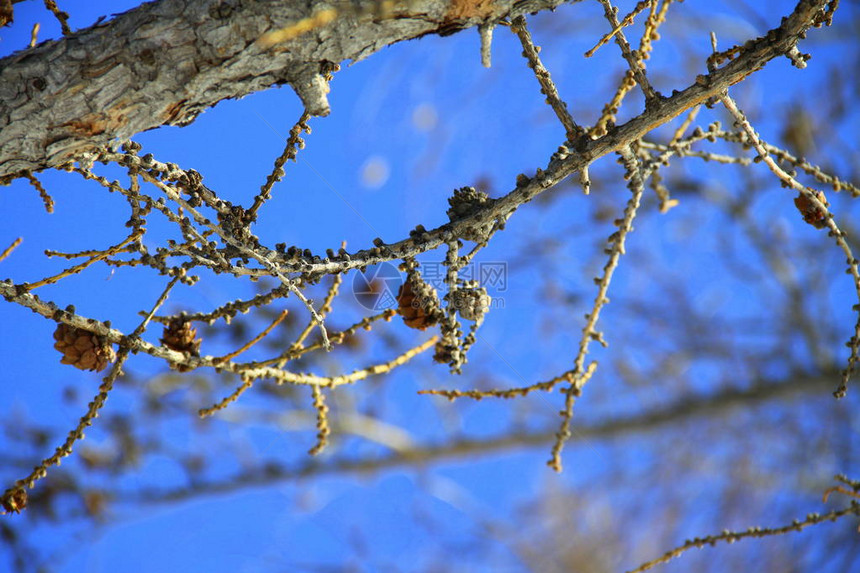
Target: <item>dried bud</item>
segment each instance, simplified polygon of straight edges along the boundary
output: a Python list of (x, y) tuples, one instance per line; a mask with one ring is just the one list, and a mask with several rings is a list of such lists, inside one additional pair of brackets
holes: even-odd
[(471, 187), (464, 187), (455, 190), (453, 196), (448, 199), (450, 207), (447, 212), (448, 216), (452, 221), (468, 215), (480, 208), (485, 203), (489, 200), (487, 194), (479, 191)]
[(483, 287), (464, 288), (453, 291), (452, 296), (452, 303), (462, 318), (473, 321), (479, 321), (490, 307), (491, 298)]
[[(450, 221), (455, 222), (458, 220), (469, 216), (475, 213), (485, 206), (491, 204), (494, 200), (489, 198), (487, 194), (470, 187), (464, 187), (454, 191), (454, 195), (448, 199), (450, 207), (447, 211)], [(460, 237), (464, 239), (479, 242), (485, 239), (492, 227), (492, 223), (477, 227), (469, 227), (465, 229), (460, 233)]]
[(0, 504), (7, 513), (19, 513), (26, 508), (28, 500), (28, 495), (26, 490), (22, 487), (10, 488), (5, 492), (0, 500)]
[(443, 339), (436, 343), (433, 359), (436, 363), (448, 364), (453, 366), (459, 364), (462, 356), (462, 352), (457, 344), (445, 339)]

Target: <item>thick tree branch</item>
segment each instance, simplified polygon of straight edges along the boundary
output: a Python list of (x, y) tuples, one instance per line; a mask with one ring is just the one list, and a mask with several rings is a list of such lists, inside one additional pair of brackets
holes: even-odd
[(497, 0), (493, 2), (426, 0), (397, 1), (389, 14), (374, 16), (373, 2), (364, 2), (368, 10), (341, 11), (333, 21), (268, 49), (257, 42), (263, 34), (281, 29), (332, 5), (318, 0), (302, 3), (286, 0), (255, 2), (240, 0), (163, 0), (147, 3), (113, 19), (0, 60), (0, 179), (25, 171), (57, 167), (116, 138), (125, 139), (137, 133), (163, 125), (186, 125), (205, 109), (225, 99), (236, 98), (280, 84), (292, 84), (312, 114), (323, 115), (329, 113), (320, 73), (345, 60), (358, 61), (388, 45), (430, 34), (447, 34), (483, 23), (557, 6), (562, 0)]

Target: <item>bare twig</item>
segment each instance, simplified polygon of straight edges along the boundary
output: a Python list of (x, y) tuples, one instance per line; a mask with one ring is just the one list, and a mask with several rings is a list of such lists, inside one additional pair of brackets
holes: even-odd
[(29, 45), (30, 48), (35, 47), (37, 43), (38, 39), (38, 35), (40, 28), (40, 23), (36, 22), (33, 26), (31, 30), (31, 37)]
[(25, 172), (24, 176), (39, 193), (40, 197), (43, 201), (45, 209), (48, 213), (53, 213), (54, 207), (54, 203), (52, 198), (44, 188), (39, 180), (30, 172)]
[[(129, 250), (128, 245), (132, 244), (143, 234), (142, 231), (134, 231), (120, 243), (102, 251), (88, 251), (86, 256), (91, 256), (88, 260), (67, 269), (56, 275), (42, 279), (33, 283), (22, 285), (28, 290), (32, 290), (45, 285), (55, 283), (61, 279), (78, 273), (95, 263), (103, 260), (110, 256)], [(52, 253), (49, 250), (48, 254)]]
[(823, 514), (811, 513), (802, 520), (795, 520), (789, 525), (773, 528), (752, 527), (745, 531), (724, 531), (719, 534), (689, 540), (654, 560), (644, 563), (638, 567), (627, 572), (630, 573), (641, 573), (651, 569), (657, 565), (667, 562), (679, 556), (686, 551), (693, 548), (702, 548), (706, 546), (713, 546), (720, 542), (731, 543), (748, 538), (758, 538), (781, 535), (792, 532), (798, 532), (810, 526), (829, 521), (834, 521), (847, 515), (860, 515), (860, 504), (852, 501), (850, 505), (842, 509), (834, 510)]
[(273, 185), (277, 182), (281, 180), (284, 175), (284, 166), (287, 161), (291, 160), (295, 161), (299, 149), (304, 148), (304, 141), (301, 136), (302, 133), (310, 133), (310, 128), (307, 123), (311, 116), (307, 110), (304, 110), (296, 124), (291, 128), (289, 137), (281, 154), (275, 161), (274, 167), (266, 182), (262, 187), (260, 193), (255, 197), (253, 205), (247, 210), (247, 214), (250, 220), (255, 219), (258, 211), (261, 206), (270, 196)]
[(229, 354), (217, 358), (213, 358), (213, 361), (217, 363), (229, 361), (246, 351), (256, 344), (264, 338), (281, 322), (285, 319), (288, 314), (288, 310), (283, 310), (265, 329), (252, 339), (242, 346)]
[(244, 378), (241, 384), (230, 394), (215, 404), (207, 408), (203, 408), (198, 411), (198, 416), (201, 418), (209, 417), (222, 410), (237, 400), (244, 392), (252, 387), (254, 380), (251, 378)]
[(18, 237), (0, 254), (0, 261), (4, 260), (20, 245), (22, 241), (22, 237)]
[(621, 31), (623, 27), (631, 25), (638, 14), (643, 10), (650, 5), (653, 6), (656, 2), (653, 0), (640, 0), (630, 13), (608, 33), (603, 36), (596, 45), (585, 53), (585, 58), (591, 58), (598, 49), (607, 43)]
[(608, 238), (609, 245), (605, 251), (609, 258), (603, 268), (603, 275), (594, 279), (599, 288), (592, 309), (585, 317), (586, 321), (579, 344), (579, 350), (574, 362), (574, 368), (569, 378), (569, 386), (565, 391), (565, 408), (561, 413), (563, 421), (552, 449), (551, 459), (546, 463), (556, 471), (562, 470), (561, 453), (564, 443), (571, 437), (570, 426), (575, 400), (581, 393), (583, 387), (591, 377), (596, 367), (596, 363), (592, 362), (586, 367), (585, 363), (590, 343), (593, 339), (606, 346), (602, 333), (595, 329), (602, 307), (609, 302), (607, 294), (614, 272), (618, 265), (620, 258), (625, 252), (625, 243), (627, 235), (633, 230), (632, 222), (636, 216), (644, 189), (640, 164), (630, 148), (625, 148), (620, 153), (626, 170), (625, 177), (628, 181), (628, 186), (632, 193), (624, 212), (624, 217), (615, 221), (618, 230)]
[(61, 11), (57, 5), (55, 0), (44, 0), (44, 3), (47, 9), (56, 17), (60, 24), (63, 35), (67, 36), (73, 34), (68, 24), (69, 15), (65, 12)]
[(526, 19), (522, 16), (518, 16), (512, 21), (511, 29), (518, 37), (523, 47), (523, 54), (528, 60), (530, 66), (541, 87), (541, 93), (546, 96), (546, 101), (552, 108), (564, 128), (568, 141), (574, 141), (582, 132), (582, 128), (578, 126), (568, 111), (566, 102), (561, 99), (548, 71), (543, 65), (539, 56), (540, 48), (534, 44), (526, 25)]
[[(616, 15), (617, 9), (612, 6), (610, 0), (599, 0), (604, 7), (606, 17), (612, 26), (615, 39), (621, 50), (623, 56), (628, 63), (631, 72), (636, 83), (639, 85), (645, 96), (647, 108), (659, 96), (652, 87), (646, 76), (642, 54), (638, 53), (634, 54), (622, 30), (624, 25), (618, 22)], [(637, 6), (642, 5), (643, 9), (645, 5), (651, 4), (656, 0), (643, 0)]]
[(317, 431), (317, 442), (309, 451), (309, 455), (317, 455), (322, 452), (328, 443), (328, 437), (331, 432), (328, 417), (329, 408), (326, 403), (322, 388), (319, 386), (312, 386), (313, 404), (317, 412), (317, 421), (316, 425)]

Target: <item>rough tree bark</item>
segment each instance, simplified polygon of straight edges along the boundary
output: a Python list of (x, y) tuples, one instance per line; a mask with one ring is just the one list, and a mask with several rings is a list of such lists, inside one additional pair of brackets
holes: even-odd
[(296, 38), (267, 49), (256, 42), (264, 33), (275, 31), (332, 6), (324, 1), (164, 0), (152, 2), (58, 40), (50, 41), (0, 60), (0, 179), (25, 171), (56, 167), (115, 138), (124, 138), (163, 125), (186, 125), (205, 109), (225, 99), (240, 97), (279, 84), (291, 84), (312, 114), (328, 114), (325, 83), (319, 74), (334, 63), (360, 60), (386, 46), (430, 34), (445, 35), (480, 24), (557, 6), (563, 0), (415, 0), (396, 2), (384, 16), (373, 15), (374, 2), (366, 2), (366, 13), (339, 13), (335, 20)]

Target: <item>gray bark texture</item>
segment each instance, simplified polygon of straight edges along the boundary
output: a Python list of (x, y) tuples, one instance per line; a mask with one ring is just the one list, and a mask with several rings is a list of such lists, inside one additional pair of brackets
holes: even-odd
[(224, 99), (236, 98), (279, 84), (291, 84), (312, 114), (327, 115), (326, 86), (321, 74), (345, 60), (358, 61), (388, 45), (430, 34), (446, 35), (469, 27), (559, 5), (563, 0), (407, 0), (388, 3), (388, 14), (375, 13), (376, 2), (365, 2), (366, 10), (348, 2), (333, 21), (288, 41), (266, 48), (256, 42), (263, 34), (278, 30), (338, 4), (315, 0), (163, 0), (152, 2), (60, 39), (48, 41), (0, 60), (0, 183), (22, 172), (57, 167), (116, 138), (124, 139), (162, 125), (187, 125), (202, 111)]

